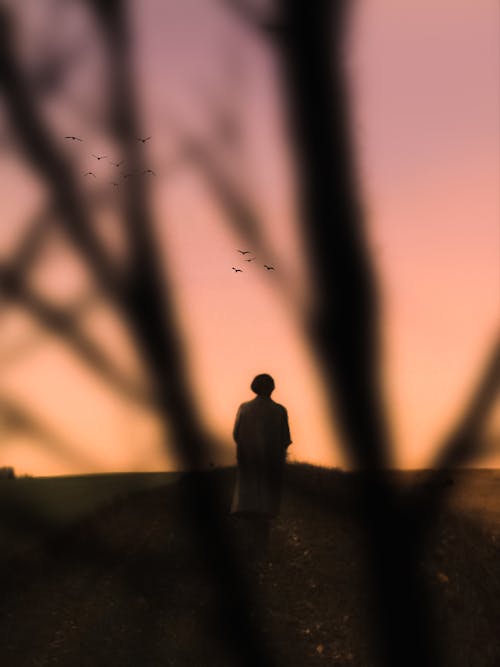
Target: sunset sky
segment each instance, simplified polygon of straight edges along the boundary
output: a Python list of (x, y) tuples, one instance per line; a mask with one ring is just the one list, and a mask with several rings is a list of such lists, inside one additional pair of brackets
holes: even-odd
[[(352, 91), (353, 125), (369, 241), (378, 271), (382, 298), (386, 389), (395, 446), (395, 464), (407, 468), (429, 464), (436, 445), (465, 403), (497, 331), (500, 297), (500, 113), (499, 6), (494, 0), (358, 0), (353, 20), (347, 64)], [(187, 163), (170, 168), (177, 151), (175, 122), (210, 142), (214, 131), (206, 100), (222, 99), (242, 123), (242, 144), (238, 154), (224, 156), (225, 166), (259, 212), (264, 231), (274, 250), (276, 268), (297, 298), (307, 298), (306, 274), (297, 230), (293, 172), (276, 50), (217, 0), (149, 0), (133, 3), (135, 74), (144, 134), (148, 165), (157, 172), (152, 188), (156, 235), (171, 281), (188, 353), (193, 388), (206, 424), (231, 448), (231, 429), (238, 404), (251, 397), (249, 383), (255, 374), (268, 371), (276, 380), (275, 399), (288, 407), (293, 443), (289, 453), (295, 459), (330, 465), (345, 463), (326, 411), (317, 372), (276, 275), (264, 270), (265, 256), (246, 266), (235, 250), (248, 244), (237, 235), (201, 174)], [(56, 340), (40, 333), (23, 311), (1, 309), (0, 314), (0, 396), (24, 405), (52, 435), (46, 441), (23, 431), (0, 427), (0, 465), (13, 465), (18, 473), (41, 475), (114, 470), (157, 470), (176, 467), (163, 445), (157, 418), (119, 397)], [(116, 169), (105, 160), (96, 164), (90, 152), (119, 157), (109, 136), (74, 112), (79, 107), (99, 116), (106, 87), (106, 73), (100, 65), (102, 46), (95, 35), (69, 78), (64, 95), (48, 100), (44, 108), (58, 146), (74, 162), (76, 174), (92, 168), (104, 184), (116, 176)], [(2, 139), (10, 134), (0, 106), (0, 262), (5, 260), (45, 198), (45, 183), (13, 144)], [(87, 275), (55, 234), (33, 272), (32, 285), (60, 303), (72, 301), (86, 289)], [(90, 309), (82, 325), (122, 366), (134, 372), (138, 365), (125, 332), (103, 300)], [(64, 44), (93, 32), (90, 18), (75, 4), (62, 15), (55, 33)], [(24, 8), (25, 30), (41, 31), (47, 2), (28, 1)], [(102, 212), (102, 235), (113, 240), (115, 221), (111, 211)], [(500, 453), (476, 462), (483, 466), (500, 464)], [(82, 144), (63, 141), (68, 133), (86, 138)], [(19, 48), (29, 62), (29, 46)], [(230, 267), (241, 266), (245, 272), (235, 274)]]

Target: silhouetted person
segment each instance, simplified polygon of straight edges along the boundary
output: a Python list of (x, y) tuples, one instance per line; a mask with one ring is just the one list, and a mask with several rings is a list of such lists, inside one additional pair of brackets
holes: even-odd
[(255, 555), (259, 555), (267, 545), (269, 537), (269, 521), (279, 513), (281, 497), (282, 480), (287, 448), (291, 443), (287, 412), (285, 408), (270, 398), (275, 386), (273, 378), (266, 374), (259, 374), (254, 379), (250, 388), (258, 395), (252, 400), (241, 404), (238, 410), (234, 427), (233, 435), (237, 448), (237, 476), (231, 512), (247, 519), (248, 537)]

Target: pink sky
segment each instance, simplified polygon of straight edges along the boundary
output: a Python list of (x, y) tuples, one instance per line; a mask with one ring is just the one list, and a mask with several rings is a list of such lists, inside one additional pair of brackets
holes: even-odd
[[(434, 447), (466, 399), (499, 322), (499, 150), (500, 84), (498, 50), (500, 23), (496, 1), (441, 0), (437, 2), (358, 1), (349, 62), (353, 92), (356, 139), (369, 236), (376, 253), (383, 298), (387, 390), (399, 465), (409, 467), (428, 464)], [(232, 102), (241, 112), (248, 144), (238, 164), (265, 223), (265, 232), (276, 248), (279, 271), (286, 271), (297, 291), (305, 279), (300, 247), (296, 237), (292, 181), (273, 50), (216, 3), (179, 2), (152, 0), (137, 5), (137, 77), (143, 103), (144, 127), (156, 139), (149, 148), (150, 163), (158, 172), (154, 196), (158, 238), (168, 260), (180, 317), (188, 344), (194, 388), (207, 423), (229, 446), (232, 421), (238, 404), (249, 397), (248, 384), (256, 372), (271, 372), (277, 381), (276, 400), (288, 406), (295, 458), (334, 466), (343, 460), (330, 429), (314, 367), (292, 317), (269, 274), (252, 265), (242, 274), (233, 274), (229, 268), (239, 260), (235, 250), (243, 243), (229, 228), (203, 180), (188, 168), (180, 169), (173, 179), (161, 175), (174, 147), (164, 111), (172, 111), (199, 132), (209, 132), (203, 102), (192, 90), (198, 84), (224, 90), (232, 70), (224, 44), (236, 44), (243, 81), (232, 90)], [(30, 409), (57, 431), (86, 462), (60, 457), (27, 436), (4, 434), (0, 451), (0, 465), (14, 465), (19, 472), (51, 474), (96, 470), (162, 469), (171, 465), (162, 448), (158, 425), (153, 417), (118, 398), (54, 340), (38, 345), (30, 355), (2, 367), (2, 351), (32, 330), (29, 321), (4, 315), (0, 339), (0, 392), (29, 402)], [(7, 155), (0, 162), (0, 258), (42, 195), (40, 188), (20, 162)], [(38, 269), (37, 280), (51, 294), (74, 294), (86, 279), (75, 263), (53, 249)], [(95, 309), (85, 325), (123, 365), (134, 368), (134, 360), (124, 334), (105, 306)], [(88, 141), (93, 150), (114, 150), (108, 139), (95, 135)], [(61, 134), (86, 132), (84, 128), (67, 127)], [(500, 462), (499, 456), (478, 463), (488, 466)], [(113, 168), (100, 165), (102, 179)], [(94, 81), (82, 70), (79, 81)]]

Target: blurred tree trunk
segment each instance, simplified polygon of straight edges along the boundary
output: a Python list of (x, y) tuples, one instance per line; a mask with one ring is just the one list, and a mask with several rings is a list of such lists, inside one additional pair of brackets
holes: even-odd
[[(5, 10), (0, 10), (0, 85), (3, 89), (9, 120), (32, 167), (46, 183), (65, 232), (77, 254), (82, 258), (95, 282), (113, 303), (134, 340), (152, 384), (155, 403), (181, 468), (191, 471), (205, 467), (212, 442), (203, 425), (191, 391), (182, 339), (163, 265), (164, 260), (154, 242), (151, 203), (143, 178), (132, 178), (124, 202), (122, 222), (127, 240), (130, 260), (123, 271), (117, 271), (110, 256), (93, 232), (92, 221), (71, 169), (53, 141), (49, 128), (45, 125), (28, 80), (16, 57), (12, 16)], [(252, 596), (223, 523), (225, 507), (219, 488), (206, 475), (195, 478), (188, 476), (186, 485), (186, 518), (192, 522), (193, 538), (198, 543), (200, 556), (212, 573), (217, 591), (220, 636), (239, 665), (273, 665), (264, 645), (258, 622), (251, 614)], [(130, 72), (130, 30), (128, 8), (122, 0), (92, 3), (99, 23), (106, 35), (114, 86), (112, 92), (113, 130), (121, 145), (132, 172), (140, 174), (144, 167), (137, 139), (139, 131), (136, 115), (136, 100)], [(22, 282), (22, 270), (10, 271), (6, 269), (0, 276), (13, 295)]]
[(432, 634), (433, 625), (426, 594), (418, 573), (419, 546), (417, 535), (382, 476), (383, 469), (390, 464), (390, 441), (383, 398), (377, 286), (367, 247), (353, 154), (348, 94), (344, 71), (344, 52), (350, 3), (343, 0), (319, 0), (309, 3), (298, 0), (280, 0), (279, 23), (274, 29), (281, 60), (292, 142), (296, 152), (302, 226), (314, 291), (308, 325), (313, 347), (329, 391), (330, 403), (351, 461), (363, 474), (364, 483), (361, 490), (361, 517), (365, 530), (373, 584), (375, 626), (378, 626), (382, 665), (438, 665), (437, 650)]

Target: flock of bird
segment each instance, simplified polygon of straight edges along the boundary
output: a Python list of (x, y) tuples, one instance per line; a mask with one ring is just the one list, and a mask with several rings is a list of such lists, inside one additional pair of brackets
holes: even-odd
[[(252, 254), (251, 251), (247, 250), (243, 250), (237, 249), (237, 253), (238, 252), (244, 257), (245, 255)], [(276, 269), (272, 266), (267, 264), (263, 264), (264, 268), (269, 271), (273, 271)], [(242, 272), (243, 272), (243, 269), (233, 266), (232, 269), (235, 273)], [(256, 260), (255, 256), (247, 258), (246, 257), (244, 261), (248, 262), (252, 262)]]
[[(82, 142), (85, 140), (80, 137), (68, 135), (63, 138), (71, 141)], [(99, 154), (91, 153), (90, 155), (98, 161), (109, 158), (108, 156)], [(109, 163), (118, 169), (126, 161), (122, 160), (115, 162), (109, 159)], [(96, 179), (97, 177), (95, 172), (91, 170), (88, 170), (82, 174), (84, 177), (91, 176)], [(140, 172), (144, 175), (149, 175), (156, 176), (156, 174), (153, 170), (148, 168)], [(136, 140), (144, 144), (151, 139), (151, 135), (147, 137), (138, 137)], [(121, 172), (122, 179), (126, 179), (134, 175), (134, 172)], [(110, 184), (115, 188), (119, 188), (119, 183), (116, 181), (111, 181)]]
[[(108, 159), (109, 163), (116, 168), (120, 168), (124, 161), (123, 159), (117, 162), (113, 161), (106, 155), (91, 153), (90, 155), (99, 162), (104, 159)], [(255, 256), (249, 257), (244, 256), (252, 254), (250, 250), (243, 250), (237, 249), (247, 263), (253, 262), (257, 259)], [(63, 138), (70, 141), (81, 142), (85, 141), (82, 138), (72, 135), (68, 135)], [(142, 171), (142, 175), (149, 175), (156, 176), (156, 174), (153, 170), (148, 168)], [(144, 144), (151, 139), (151, 135), (147, 137), (138, 137), (136, 140)], [(83, 176), (91, 176), (94, 178), (98, 178), (93, 170), (89, 170), (83, 173)], [(122, 172), (121, 175), (124, 180), (135, 174), (132, 172)], [(274, 266), (265, 263), (263, 266), (267, 271), (273, 271), (275, 270)], [(238, 267), (233, 266), (232, 269), (235, 273), (243, 272), (243, 269)], [(111, 181), (110, 184), (115, 188), (119, 188), (119, 183), (115, 181)]]

